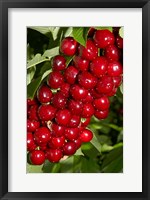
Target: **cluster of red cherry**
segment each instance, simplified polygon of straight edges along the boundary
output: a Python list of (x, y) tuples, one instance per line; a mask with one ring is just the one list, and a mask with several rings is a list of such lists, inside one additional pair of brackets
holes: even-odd
[[(29, 152), (29, 157), (32, 164), (36, 165), (40, 165), (44, 163), (45, 159), (47, 159), (51, 162), (58, 162), (64, 155), (68, 156), (73, 155), (83, 142), (88, 142), (92, 140), (93, 134), (90, 130), (86, 128), (89, 123), (91, 118), (93, 115), (100, 120), (107, 118), (109, 111), (110, 102), (109, 101), (109, 97), (115, 95), (116, 92), (122, 81), (122, 76), (123, 70), (122, 61), (123, 40), (116, 31), (112, 33), (108, 30), (96, 30), (92, 27), (89, 32), (87, 42), (85, 47), (80, 44), (72, 37), (67, 37), (63, 39), (60, 45), (60, 51), (62, 54), (54, 57), (51, 62), (52, 72), (48, 75), (47, 82), (41, 85), (37, 92), (37, 98), (33, 100), (29, 99), (27, 101), (27, 149)], [(66, 60), (64, 56), (73, 56), (73, 59), (70, 65), (66, 68)]]

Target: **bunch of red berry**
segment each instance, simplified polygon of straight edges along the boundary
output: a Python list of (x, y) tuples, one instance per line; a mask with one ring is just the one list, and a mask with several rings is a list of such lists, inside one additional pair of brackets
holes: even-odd
[[(92, 27), (89, 32), (87, 41), (85, 47), (80, 44), (72, 37), (67, 37), (62, 40), (60, 46), (60, 50), (61, 54), (53, 57), (51, 64), (52, 68), (52, 72), (48, 75), (47, 82), (41, 85), (37, 92), (37, 96), (34, 100), (28, 99), (27, 102), (27, 149), (29, 153), (29, 157), (32, 164), (36, 165), (40, 165), (44, 163), (45, 159), (47, 159), (51, 162), (57, 162), (65, 156), (69, 156), (73, 155), (83, 142), (88, 142), (92, 140), (93, 134), (90, 130), (86, 128), (89, 123), (92, 116), (94, 116), (100, 120), (107, 118), (110, 104), (109, 97), (115, 95), (122, 81), (123, 68), (122, 63), (123, 39), (117, 34), (115, 28), (113, 33), (106, 29), (104, 30), (96, 30)], [(68, 67), (67, 66), (65, 56), (73, 56), (73, 59)]]

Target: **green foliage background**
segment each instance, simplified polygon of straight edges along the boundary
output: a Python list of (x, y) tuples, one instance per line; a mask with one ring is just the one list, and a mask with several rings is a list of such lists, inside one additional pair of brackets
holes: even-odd
[[(91, 142), (83, 144), (76, 154), (58, 163), (51, 163), (47, 160), (43, 165), (39, 166), (35, 166), (27, 162), (27, 173), (119, 173), (123, 172), (123, 89), (122, 84), (117, 92), (115, 96), (110, 98), (111, 104), (110, 113), (107, 119), (100, 121), (93, 117), (88, 127), (94, 132), (94, 136)], [(48, 75), (51, 71), (51, 58), (61, 53), (59, 51), (59, 46), (61, 41), (64, 37), (71, 36), (75, 38), (79, 43), (85, 46), (89, 29), (89, 27), (28, 27), (27, 30), (27, 94), (28, 98), (33, 98), (36, 94), (37, 89), (39, 88), (40, 84), (46, 80)], [(108, 29), (112, 32), (112, 27), (94, 27), (97, 29)], [(67, 67), (71, 61), (72, 61), (73, 57), (66, 57), (67, 63)], [(119, 34), (123, 38), (123, 28), (120, 28)]]

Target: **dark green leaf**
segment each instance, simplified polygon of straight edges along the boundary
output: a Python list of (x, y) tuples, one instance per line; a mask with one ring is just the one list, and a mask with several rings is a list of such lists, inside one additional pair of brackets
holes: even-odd
[(83, 143), (81, 147), (81, 149), (84, 155), (88, 157), (95, 158), (93, 157), (97, 157), (98, 154), (99, 156), (99, 152), (95, 147), (94, 145), (93, 147), (93, 144), (89, 142), (90, 143)]
[(109, 173), (107, 172), (111, 173), (116, 172), (122, 171), (121, 170), (123, 166), (123, 148), (124, 147), (120, 146), (119, 147), (114, 149), (107, 154), (103, 162), (102, 167), (102, 172)]
[(29, 98), (33, 99), (37, 90), (40, 85), (42, 80), (42, 76), (39, 77), (30, 83), (27, 87), (27, 94), (28, 98)]
[(45, 173), (58, 173), (60, 170), (60, 163), (52, 163), (47, 160), (46, 160), (43, 166), (42, 171)]
[(84, 173), (96, 173), (100, 172), (100, 168), (98, 164), (97, 164), (95, 160), (91, 159), (93, 158), (88, 159), (84, 157), (83, 158), (81, 162), (81, 172)]

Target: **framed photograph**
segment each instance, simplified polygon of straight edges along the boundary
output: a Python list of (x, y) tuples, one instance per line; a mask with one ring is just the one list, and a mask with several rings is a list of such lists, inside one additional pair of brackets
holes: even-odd
[(0, 2), (1, 14), (0, 22), (1, 28), (1, 51), (0, 55), (1, 97), (0, 125), (1, 129), (0, 178), (1, 187), (0, 194), (0, 199), (81, 199), (85, 198), (92, 199), (110, 199), (114, 198), (125, 199), (150, 199), (149, 187), (150, 175), (149, 171), (150, 163), (150, 149), (148, 144), (149, 138), (149, 116), (150, 110), (149, 103), (149, 55), (149, 20), (150, 4), (149, 0), (141, 1), (133, 1), (129, 2), (125, 0), (115, 1), (67, 1), (55, 1), (47, 0), (43, 2), (37, 0), (7, 1)]

